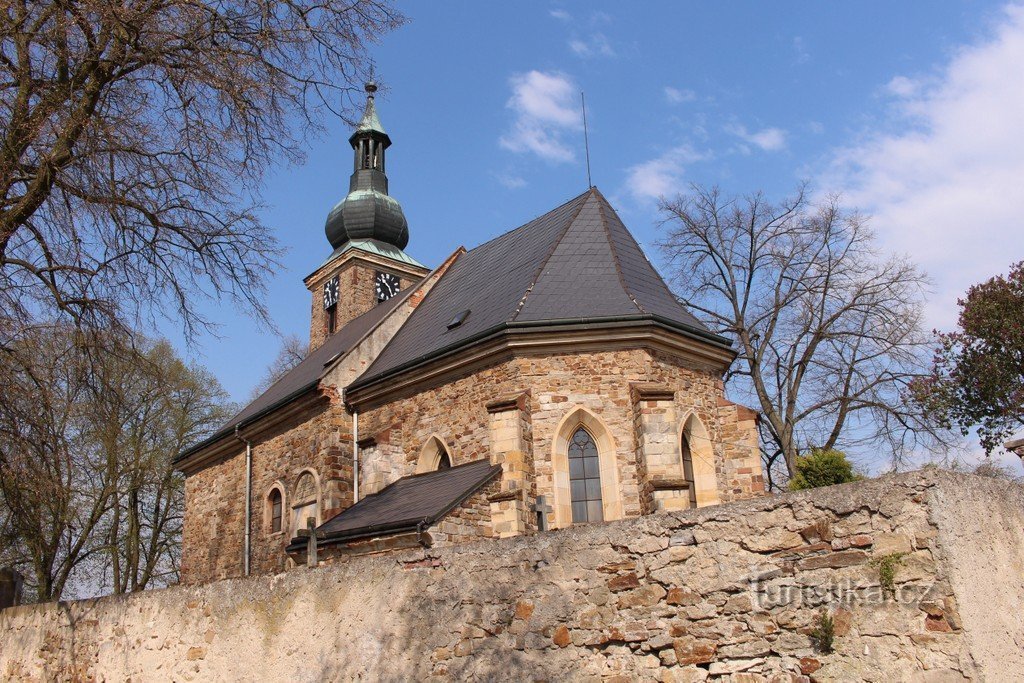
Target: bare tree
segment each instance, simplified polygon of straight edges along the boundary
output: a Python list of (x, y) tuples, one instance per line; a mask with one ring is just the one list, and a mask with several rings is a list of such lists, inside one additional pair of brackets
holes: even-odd
[(740, 358), (729, 378), (761, 410), (762, 447), (770, 481), (792, 474), (795, 456), (812, 447), (845, 450), (884, 445), (897, 464), (909, 448), (943, 437), (916, 407), (903, 399), (909, 382), (923, 372), (928, 340), (920, 328), (926, 276), (905, 258), (882, 257), (875, 248), (872, 235), (858, 214), (842, 210), (835, 196), (813, 204), (802, 186), (794, 196), (774, 205), (760, 193), (740, 199), (723, 197), (719, 190), (693, 186), (690, 194), (662, 203), (667, 233), (660, 245), (671, 263), (682, 301), (704, 319), (714, 331), (733, 338)]
[(276, 358), (268, 367), (262, 379), (252, 390), (250, 398), (253, 400), (263, 393), (292, 369), (305, 359), (309, 350), (308, 345), (295, 335), (289, 335), (283, 339), (281, 347)]
[(0, 531), (5, 541), (0, 560), (21, 567), (40, 601), (55, 600), (67, 595), (91, 595), (103, 591), (126, 592), (176, 581), (181, 531), (183, 484), (170, 459), (186, 445), (213, 431), (231, 413), (222, 390), (211, 374), (181, 362), (166, 342), (133, 347), (128, 339), (105, 334), (87, 338), (63, 325), (7, 348), (0, 356), (0, 382), (6, 397), (0, 404)]
[(323, 108), (341, 105), (339, 113), (351, 112), (352, 94), (368, 72), (367, 45), (404, 20), (385, 1), (363, 0), (349, 2), (157, 0), (143, 3), (127, 0), (3, 0), (0, 21), (0, 317), (4, 339), (15, 337), (35, 319), (68, 318), (100, 327), (118, 322), (118, 314), (179, 316), (189, 334), (210, 324), (196, 304), (201, 297), (227, 297), (266, 319), (259, 290), (278, 253), (276, 241), (256, 215), (253, 197), (265, 169), (272, 163), (300, 158), (304, 137), (318, 129)]

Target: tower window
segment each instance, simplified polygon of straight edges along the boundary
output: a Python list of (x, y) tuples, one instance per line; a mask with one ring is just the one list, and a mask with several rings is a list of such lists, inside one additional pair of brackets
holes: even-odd
[(327, 328), (328, 334), (332, 334), (336, 331), (337, 321), (337, 306), (335, 305), (327, 309)]

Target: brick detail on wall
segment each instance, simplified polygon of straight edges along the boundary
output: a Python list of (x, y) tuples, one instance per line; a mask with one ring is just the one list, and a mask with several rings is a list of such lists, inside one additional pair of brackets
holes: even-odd
[(505, 537), (526, 533), (531, 526), (528, 502), (531, 498), (533, 475), (533, 460), (530, 454), (530, 423), (529, 395), (525, 392), (497, 399), (487, 405), (491, 451), (491, 463), (502, 465), (502, 475), (499, 489), (490, 501), (490, 513), (494, 536)]

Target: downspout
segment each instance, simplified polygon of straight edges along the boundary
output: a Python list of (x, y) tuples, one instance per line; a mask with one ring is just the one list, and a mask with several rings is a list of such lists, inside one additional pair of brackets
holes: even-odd
[(358, 412), (353, 409), (353, 506), (359, 499), (359, 447), (358, 424)]
[(240, 425), (236, 425), (235, 430), (235, 437), (246, 445), (245, 471), (245, 494), (244, 517), (245, 522), (244, 535), (243, 576), (250, 576), (251, 536), (251, 498), (252, 476), (252, 459), (251, 442), (240, 435)]

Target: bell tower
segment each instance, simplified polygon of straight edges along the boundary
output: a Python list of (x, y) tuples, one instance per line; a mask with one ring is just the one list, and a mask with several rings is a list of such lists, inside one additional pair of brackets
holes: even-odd
[(354, 318), (383, 303), (427, 274), (430, 270), (403, 252), (409, 241), (408, 225), (400, 203), (389, 195), (388, 179), (385, 170), (385, 152), (392, 144), (380, 121), (375, 104), (376, 83), (370, 82), (365, 85), (367, 100), (362, 119), (349, 139), (354, 159), (348, 194), (329, 211), (324, 232), (334, 252), (304, 282), (312, 295), (310, 350), (315, 349)]

